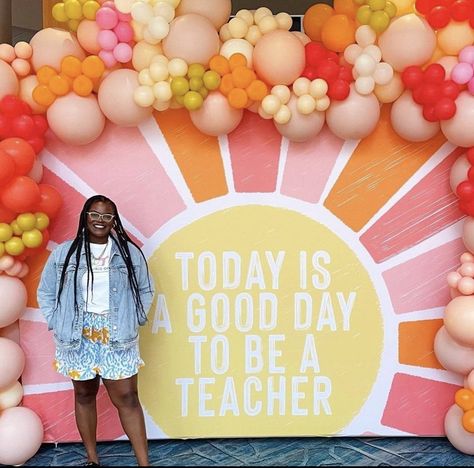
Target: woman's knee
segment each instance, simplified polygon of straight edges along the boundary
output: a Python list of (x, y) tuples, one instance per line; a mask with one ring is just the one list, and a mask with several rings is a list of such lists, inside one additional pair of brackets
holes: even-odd
[(96, 392), (92, 391), (84, 390), (77, 390), (76, 388), (75, 395), (75, 402), (81, 405), (89, 405), (95, 403), (96, 397)]
[(115, 407), (120, 408), (134, 408), (140, 405), (138, 394), (135, 390), (124, 391), (126, 392), (115, 393), (111, 395), (111, 400)]

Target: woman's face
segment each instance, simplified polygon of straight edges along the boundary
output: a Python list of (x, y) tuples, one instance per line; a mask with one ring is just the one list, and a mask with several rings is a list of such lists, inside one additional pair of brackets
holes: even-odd
[(93, 243), (106, 243), (111, 230), (114, 225), (115, 219), (115, 214), (113, 206), (108, 202), (96, 201), (91, 205), (87, 214), (87, 227), (89, 235), (89, 241)]

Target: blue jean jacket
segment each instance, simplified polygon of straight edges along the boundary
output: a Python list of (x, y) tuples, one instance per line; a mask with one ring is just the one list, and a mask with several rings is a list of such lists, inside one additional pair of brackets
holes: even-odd
[[(84, 248), (81, 253), (77, 278), (77, 296), (78, 312), (74, 311), (74, 290), (73, 283), (75, 266), (75, 253), (71, 258), (68, 265), (62, 293), (59, 303), (57, 297), (62, 269), (68, 251), (72, 241), (66, 241), (58, 246), (51, 254), (43, 270), (37, 293), (38, 302), (42, 313), (46, 319), (49, 330), (53, 330), (56, 346), (62, 349), (76, 349), (80, 346), (85, 305), (81, 287), (81, 279), (87, 271), (87, 267)], [(110, 292), (109, 301), (110, 317), (109, 346), (118, 349), (124, 349), (136, 344), (138, 337), (138, 328), (145, 323), (147, 319), (139, 319), (129, 282), (127, 268), (115, 242), (112, 242), (109, 277)], [(153, 284), (147, 273), (146, 263), (140, 252), (133, 244), (129, 244), (129, 248), (133, 265), (137, 278), (140, 296), (145, 312), (149, 310), (153, 297)]]

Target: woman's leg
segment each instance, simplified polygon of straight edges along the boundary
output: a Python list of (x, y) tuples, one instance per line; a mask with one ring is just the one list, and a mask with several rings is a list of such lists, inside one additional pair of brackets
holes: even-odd
[(139, 466), (149, 466), (147, 439), (143, 413), (138, 396), (137, 385), (137, 374), (126, 379), (116, 380), (102, 379), (112, 402), (118, 410), (120, 419), (122, 426), (132, 445)]
[(98, 392), (100, 381), (99, 375), (93, 379), (84, 381), (79, 381), (73, 380), (75, 400), (75, 411), (76, 423), (87, 453), (87, 457), (88, 461), (98, 463), (98, 458), (96, 448), (96, 435), (97, 421), (96, 398)]

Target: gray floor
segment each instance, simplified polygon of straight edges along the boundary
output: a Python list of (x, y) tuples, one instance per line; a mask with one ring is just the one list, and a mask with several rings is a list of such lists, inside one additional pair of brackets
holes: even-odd
[[(155, 466), (352, 466), (474, 466), (474, 457), (460, 453), (444, 438), (411, 438), (379, 437), (377, 438), (286, 438), (230, 439), (173, 440), (150, 441), (150, 463)], [(81, 444), (44, 444), (33, 458), (23, 466), (79, 466), (85, 462), (84, 453)], [(99, 443), (99, 455), (103, 466), (135, 466), (136, 462), (128, 442)]]

